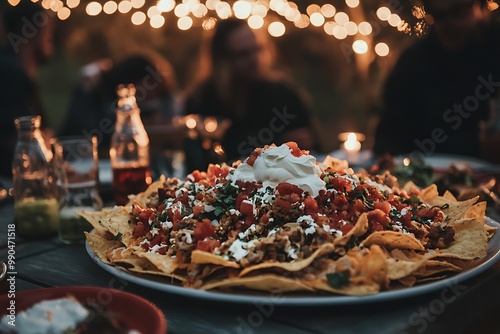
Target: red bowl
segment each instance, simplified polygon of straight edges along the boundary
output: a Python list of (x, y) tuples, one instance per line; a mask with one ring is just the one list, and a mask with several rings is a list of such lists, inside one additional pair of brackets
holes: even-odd
[[(167, 330), (167, 323), (162, 311), (149, 301), (143, 298), (133, 294), (118, 290), (99, 287), (77, 286), (69, 286), (65, 287), (43, 288), (20, 292), (15, 294), (16, 313), (27, 309), (33, 305), (44, 300), (56, 299), (66, 297), (68, 294), (74, 296), (79, 302), (84, 303), (88, 301), (96, 302), (117, 316), (129, 330), (136, 330), (143, 334), (164, 334)], [(9, 305), (10, 302), (7, 294), (0, 296), (0, 305)], [(0, 316), (7, 315), (7, 310), (3, 306), (0, 311)]]

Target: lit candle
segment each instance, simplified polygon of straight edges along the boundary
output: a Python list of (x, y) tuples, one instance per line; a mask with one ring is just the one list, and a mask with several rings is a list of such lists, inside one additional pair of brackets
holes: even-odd
[(351, 154), (359, 152), (361, 148), (361, 143), (358, 139), (356, 134), (354, 133), (349, 133), (346, 140), (343, 145), (348, 154)]

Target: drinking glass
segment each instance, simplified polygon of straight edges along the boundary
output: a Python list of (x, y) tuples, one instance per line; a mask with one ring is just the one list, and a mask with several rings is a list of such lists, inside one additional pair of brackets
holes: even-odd
[(60, 195), (61, 203), (59, 213), (59, 239), (65, 243), (79, 243), (85, 240), (84, 231), (91, 231), (91, 225), (75, 213), (80, 210), (93, 211), (102, 209), (102, 201), (99, 194), (98, 187), (98, 165), (97, 136), (92, 138), (82, 137), (61, 137), (53, 141), (53, 148), (55, 155), (58, 174), (58, 182), (60, 186), (61, 196)]

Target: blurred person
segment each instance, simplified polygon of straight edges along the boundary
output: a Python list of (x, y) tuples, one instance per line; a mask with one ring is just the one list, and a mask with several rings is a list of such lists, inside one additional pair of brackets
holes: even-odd
[[(8, 44), (0, 49), (0, 175), (11, 176), (11, 167), (16, 139), (16, 129), (13, 121), (20, 116), (33, 115), (42, 115), (42, 122), (46, 121), (46, 114), (42, 105), (36, 80), (37, 72), (40, 66), (44, 65), (54, 53), (54, 23), (49, 14), (40, 5), (29, 0), (23, 0), (16, 6), (8, 6), (1, 17)], [(50, 137), (52, 132), (49, 128), (43, 127), (45, 137)]]
[(433, 25), (429, 34), (404, 52), (387, 80), (383, 95), (384, 109), (376, 134), (375, 152), (381, 154), (387, 152), (394, 154), (412, 153), (419, 156), (430, 155), (436, 152), (474, 156), (478, 156), (480, 152), (480, 137), (482, 124), (490, 117), (490, 101), (498, 92), (500, 85), (500, 31), (499, 26), (490, 22), (486, 8), (486, 0), (424, 0), (423, 4), (427, 15), (425, 19)]
[[(209, 70), (188, 94), (185, 104), (184, 114), (197, 114), (203, 117), (210, 116), (231, 121), (230, 125), (220, 139), (224, 153), (224, 158), (230, 161), (246, 156), (256, 148), (273, 143), (280, 144), (287, 141), (296, 141), (302, 149), (313, 149), (316, 143), (312, 129), (308, 110), (303, 100), (296, 90), (281, 80), (272, 78), (262, 58), (263, 47), (255, 34), (249, 27), (245, 20), (228, 19), (219, 22), (210, 41), (209, 52), (202, 52), (201, 59), (206, 61)], [(200, 141), (190, 144), (186, 150), (188, 171), (195, 169), (206, 169), (209, 162), (214, 162), (210, 155), (210, 150), (202, 150)]]
[(169, 124), (175, 112), (176, 107), (175, 96), (176, 84), (172, 68), (165, 59), (155, 59), (141, 55), (132, 55), (114, 64), (109, 60), (100, 60), (83, 67), (81, 81), (75, 89), (64, 121), (59, 134), (63, 136), (71, 135), (98, 136), (100, 156), (107, 156), (116, 119), (115, 111), (117, 106), (117, 87), (121, 84), (134, 84), (137, 90), (136, 99), (141, 112), (141, 118), (149, 135), (159, 137), (155, 140), (151, 139), (151, 145), (161, 145), (167, 135), (161, 125)]

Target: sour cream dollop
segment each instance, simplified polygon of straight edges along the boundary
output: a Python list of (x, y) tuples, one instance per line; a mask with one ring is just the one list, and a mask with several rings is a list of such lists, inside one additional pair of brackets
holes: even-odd
[(264, 189), (268, 186), (275, 188), (279, 183), (286, 182), (295, 185), (301, 189), (308, 192), (315, 198), (321, 189), (325, 189), (325, 182), (320, 178), (321, 170), (317, 165), (315, 157), (308, 155), (303, 155), (299, 157), (294, 156), (290, 148), (285, 144), (278, 146), (272, 146), (262, 150), (252, 166), (248, 165), (246, 162), (239, 165), (236, 169), (233, 174), (227, 177), (233, 181), (239, 180), (253, 182), (251, 181), (262, 182)]

